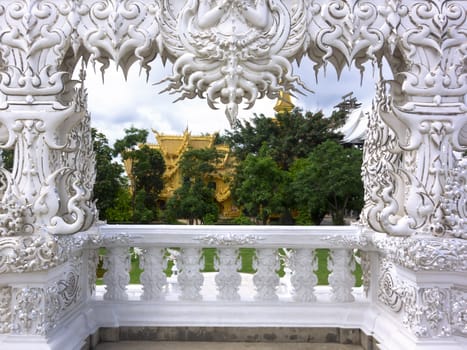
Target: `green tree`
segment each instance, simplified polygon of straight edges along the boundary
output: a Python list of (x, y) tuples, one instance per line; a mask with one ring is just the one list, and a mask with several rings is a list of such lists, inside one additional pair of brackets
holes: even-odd
[(310, 178), (308, 177), (311, 166), (311, 161), (307, 158), (300, 158), (293, 163), (290, 170), (291, 181), (289, 185), (289, 198), (293, 198), (294, 202), (299, 213), (298, 221), (306, 224), (319, 225), (322, 221), (329, 210), (329, 207), (326, 198), (321, 196), (320, 192), (313, 190), (314, 183), (310, 183)]
[(334, 141), (329, 140), (316, 147), (306, 160), (297, 161), (293, 167), (292, 185), (297, 203), (303, 208), (308, 208), (311, 217), (317, 220), (324, 210), (330, 212), (334, 226), (344, 224), (345, 209), (361, 210), (363, 203), (363, 187), (361, 177), (362, 151), (352, 147), (345, 147)]
[(239, 164), (234, 181), (232, 191), (233, 199), (243, 210), (247, 216), (255, 217), (265, 225), (268, 221), (272, 214), (284, 212), (284, 200), (285, 186), (287, 182), (287, 172), (280, 169), (272, 157), (264, 154), (264, 148), (260, 155), (249, 154), (244, 161)]
[(165, 163), (160, 151), (149, 147), (147, 145), (137, 146), (145, 143), (148, 135), (148, 131), (144, 129), (139, 129), (132, 126), (128, 129), (124, 129), (125, 135), (122, 139), (118, 139), (114, 145), (114, 155), (121, 155), (122, 159), (128, 162), (131, 181), (131, 206), (133, 213), (133, 221), (144, 223), (154, 221), (157, 217), (157, 202), (160, 194), (163, 188), (163, 175), (165, 171)]
[(113, 206), (107, 209), (106, 212), (107, 221), (112, 222), (119, 222), (117, 223), (125, 222), (129, 222), (133, 220), (132, 200), (130, 192), (128, 187), (118, 189), (116, 198)]
[(132, 126), (128, 129), (124, 129), (125, 135), (122, 139), (118, 139), (114, 144), (114, 148), (113, 153), (114, 156), (121, 155), (123, 159), (127, 159), (125, 155), (127, 151), (131, 149), (141, 143), (145, 143), (148, 135), (148, 131), (144, 129), (139, 129)]
[(279, 166), (282, 170), (288, 170), (293, 161), (299, 158), (307, 157), (310, 152), (318, 145), (329, 139), (335, 140), (339, 140), (341, 136), (333, 131), (342, 121), (340, 115), (336, 115), (331, 118), (325, 118), (322, 112), (315, 113), (307, 112), (303, 113), (300, 109), (294, 109), (292, 112), (276, 114), (275, 118), (270, 118), (263, 115), (255, 115), (251, 122), (247, 121), (237, 124), (232, 131), (227, 131), (224, 138), (230, 146), (235, 156), (241, 161), (245, 159), (249, 154), (258, 155), (262, 147), (266, 147), (268, 153)]
[(134, 213), (133, 218), (135, 222), (151, 222), (157, 218), (157, 202), (164, 185), (163, 182), (163, 175), (165, 171), (165, 163), (162, 155), (159, 150), (144, 145), (138, 149), (126, 152), (125, 156), (131, 159), (131, 172), (133, 180), (133, 209)]
[(98, 201), (96, 204), (99, 211), (99, 219), (111, 221), (113, 219), (109, 215), (109, 210), (117, 205), (119, 193), (127, 187), (126, 179), (122, 176), (124, 171), (122, 165), (114, 161), (113, 160), (113, 150), (109, 145), (106, 136), (93, 128), (92, 131), (93, 146), (95, 154), (96, 166), (96, 179), (93, 192), (93, 198)]
[(221, 158), (222, 154), (214, 148), (206, 148), (204, 149), (189, 149), (183, 154), (179, 164), (182, 177), (182, 184), (174, 193), (172, 197), (168, 200), (166, 214), (168, 218), (188, 219), (189, 224), (193, 224), (196, 220), (202, 223), (217, 221), (219, 211), (217, 203), (215, 199), (215, 178), (217, 165)]

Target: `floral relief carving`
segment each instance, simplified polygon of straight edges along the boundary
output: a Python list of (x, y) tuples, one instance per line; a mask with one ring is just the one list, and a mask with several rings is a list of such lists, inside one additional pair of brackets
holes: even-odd
[(355, 300), (354, 296), (352, 294), (352, 289), (355, 284), (355, 278), (352, 273), (355, 269), (355, 260), (351, 250), (341, 249), (331, 249), (328, 259), (328, 268), (331, 272), (328, 278), (329, 284), (332, 290), (332, 295), (331, 299), (336, 302), (351, 302)]
[(293, 297), (295, 301), (302, 302), (312, 302), (316, 301), (316, 296), (314, 292), (314, 289), (318, 282), (318, 279), (314, 272), (314, 271), (318, 270), (318, 262), (314, 250), (306, 249), (297, 249), (292, 251), (290, 258), (289, 264), (292, 271), (291, 282), (293, 289)]
[(5, 333), (9, 333), (11, 328), (12, 316), (12, 308), (11, 304), (12, 300), (12, 291), (10, 287), (1, 286), (0, 289), (0, 334)]
[(215, 277), (215, 280), (218, 291), (217, 299), (222, 300), (234, 301), (240, 299), (240, 296), (238, 292), (241, 282), (241, 277), (238, 271), (241, 267), (241, 261), (240, 261), (238, 249), (230, 248), (219, 248), (217, 251), (217, 257), (215, 260), (215, 267), (218, 271)]
[(202, 298), (200, 291), (204, 281), (204, 278), (200, 271), (201, 267), (201, 250), (198, 248), (183, 248), (179, 257), (178, 262), (179, 273), (177, 278), (181, 291), (180, 300), (199, 300)]
[(463, 291), (459, 289), (453, 289), (452, 292), (451, 310), (452, 320), (452, 327), (454, 333), (465, 337), (467, 334), (467, 292)]
[(164, 272), (167, 267), (167, 261), (165, 258), (165, 249), (158, 247), (154, 247), (152, 248), (147, 248), (143, 250), (143, 255), (140, 256), (140, 268), (144, 270), (140, 277), (141, 284), (143, 285), (143, 289), (142, 300), (155, 300), (163, 298), (162, 290), (167, 284), (167, 278)]
[(387, 306), (393, 311), (398, 312), (402, 309), (403, 302), (402, 295), (400, 288), (400, 283), (393, 275), (393, 265), (387, 262), (383, 262), (378, 283), (378, 300)]
[(445, 220), (447, 229), (446, 232), (456, 238), (467, 239), (467, 200), (466, 196), (467, 190), (467, 159), (463, 158), (459, 162), (456, 168), (452, 170), (446, 183), (444, 200), (440, 206), (444, 215), (440, 218)]
[(277, 273), (280, 267), (280, 263), (276, 249), (267, 249), (263, 248), (261, 249), (257, 249), (255, 258), (253, 262), (253, 267), (256, 271), (253, 277), (253, 281), (256, 291), (255, 299), (261, 301), (273, 301), (278, 300), (277, 289), (280, 279)]
[(45, 308), (46, 298), (45, 291), (41, 288), (33, 288), (26, 287), (13, 290), (13, 317), (11, 329), (12, 333), (17, 334), (29, 334), (44, 335), (46, 332), (46, 321)]
[(265, 238), (252, 234), (246, 234), (248, 235), (240, 234), (231, 233), (227, 234), (210, 234), (202, 236), (195, 239), (197, 240), (211, 246), (232, 246), (251, 245), (257, 243), (257, 242), (265, 239)]
[(415, 271), (467, 271), (467, 246), (463, 240), (455, 239), (425, 238), (427, 237), (411, 238), (407, 238), (386, 237), (384, 238), (375, 238), (374, 243), (378, 247), (388, 260)]
[(112, 247), (108, 249), (107, 253), (104, 257), (103, 268), (107, 270), (104, 274), (103, 279), (106, 286), (106, 291), (104, 295), (104, 300), (127, 300), (128, 296), (126, 290), (130, 280), (129, 272), (130, 270), (130, 255), (127, 247)]

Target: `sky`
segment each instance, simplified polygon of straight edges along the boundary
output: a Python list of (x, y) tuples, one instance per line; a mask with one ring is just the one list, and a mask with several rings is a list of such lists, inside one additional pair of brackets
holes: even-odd
[[(148, 142), (156, 142), (151, 129), (164, 134), (181, 134), (187, 128), (195, 135), (218, 132), (222, 133), (230, 127), (221, 104), (219, 110), (212, 110), (203, 99), (184, 100), (173, 103), (177, 96), (166, 93), (159, 93), (165, 86), (164, 84), (154, 85), (165, 77), (171, 74), (172, 65), (163, 66), (158, 58), (151, 64), (152, 68), (148, 81), (146, 81), (146, 73), (139, 74), (139, 66), (136, 64), (131, 68), (126, 81), (122, 73), (112, 65), (106, 70), (103, 83), (101, 73), (98, 66), (88, 65), (85, 84), (88, 92), (88, 105), (91, 116), (91, 125), (106, 135), (111, 145), (118, 139), (124, 136), (124, 129), (132, 126), (150, 131)], [(328, 66), (325, 71), (321, 69), (317, 83), (311, 62), (304, 60), (299, 68), (295, 65), (295, 72), (314, 93), (305, 92), (305, 96), (298, 95), (293, 100), (294, 104), (306, 111), (316, 112), (322, 109), (329, 116), (334, 106), (342, 100), (342, 96), (350, 92), (366, 107), (370, 105), (375, 91), (372, 65), (367, 65), (363, 84), (360, 86), (360, 72), (355, 68), (343, 70), (339, 81), (333, 66)], [(265, 98), (257, 101), (254, 107), (248, 110), (239, 109), (238, 118), (242, 120), (250, 118), (255, 114), (263, 113), (267, 116), (273, 116), (276, 101)]]

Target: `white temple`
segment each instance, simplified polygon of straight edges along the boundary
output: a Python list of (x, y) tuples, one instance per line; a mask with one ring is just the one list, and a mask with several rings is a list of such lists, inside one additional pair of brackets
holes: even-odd
[[(363, 0), (4, 0), (0, 1), (0, 122), (3, 129), (0, 148), (15, 150), (12, 172), (0, 167), (0, 349), (92, 349), (110, 330), (117, 342), (124, 329), (159, 327), (304, 327), (310, 329), (332, 327), (375, 339), (378, 348), (388, 350), (459, 350), (467, 348), (467, 209), (466, 204), (467, 159), (461, 156), (467, 149), (467, 49), (467, 1)], [(379, 73), (365, 140), (362, 174), (365, 190), (365, 204), (359, 224), (343, 227), (195, 226), (123, 226), (98, 223), (92, 195), (95, 172), (85, 80), (87, 63), (104, 70), (112, 60), (126, 73), (133, 63), (148, 71), (157, 55), (173, 64), (172, 75), (165, 79), (166, 91), (184, 98), (204, 98), (213, 109), (224, 105), (227, 118), (234, 124), (239, 105), (252, 106), (258, 98), (276, 98), (281, 91), (301, 90), (301, 79), (293, 73), (293, 61), (311, 60), (315, 72), (324, 69), (362, 68), (365, 62), (371, 62)], [(242, 280), (238, 270), (238, 248), (256, 248), (256, 271), (249, 285), (254, 298), (242, 299)], [(317, 286), (315, 255), (318, 248), (330, 249), (328, 286)], [(200, 270), (201, 248), (217, 248), (216, 277), (205, 280)], [(280, 248), (288, 248), (291, 290), (278, 294), (281, 279), (277, 274)], [(130, 247), (142, 248), (141, 267), (144, 271), (137, 286), (129, 287)], [(105, 247), (103, 287), (95, 288), (99, 249)], [(165, 270), (168, 259), (178, 267), (176, 288), (169, 288)], [(363, 284), (356, 288), (353, 272), (356, 262), (362, 266)], [(215, 283), (216, 297), (204, 299), (204, 283)], [(395, 78), (387, 81), (380, 70), (385, 59)], [(180, 248), (178, 257), (168, 255), (166, 248)], [(80, 72), (78, 80), (72, 80), (73, 72)], [(351, 134), (361, 134), (356, 125)]]

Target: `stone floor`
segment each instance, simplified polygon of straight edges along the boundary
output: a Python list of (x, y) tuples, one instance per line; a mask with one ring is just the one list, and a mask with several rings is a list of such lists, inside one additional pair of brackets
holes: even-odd
[(351, 350), (363, 350), (363, 347), (355, 345), (308, 343), (268, 343), (246, 342), (168, 342), (162, 341), (158, 342), (144, 341), (122, 341), (120, 342), (109, 342), (98, 344), (96, 350), (182, 350), (266, 350)]

